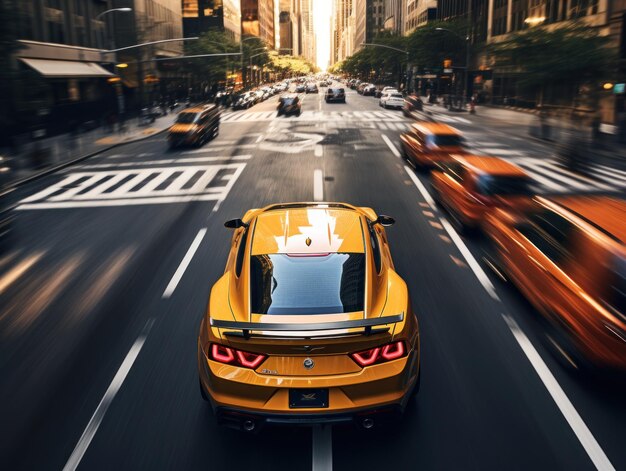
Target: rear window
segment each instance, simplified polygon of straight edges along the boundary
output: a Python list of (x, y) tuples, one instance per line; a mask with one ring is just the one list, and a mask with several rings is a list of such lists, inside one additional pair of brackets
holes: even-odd
[(389, 97), (393, 98), (397, 98), (401, 99), (404, 97), (400, 94), (398, 93), (394, 93), (389, 95), (391, 96)]
[(178, 123), (187, 124), (191, 124), (195, 122), (198, 115), (195, 113), (180, 113), (177, 117), (176, 122)]
[(293, 97), (285, 97), (281, 98), (282, 103), (286, 105), (292, 105), (295, 100), (295, 98)]
[(365, 262), (365, 253), (333, 253), (311, 256), (304, 256), (281, 254), (257, 255), (251, 257), (250, 283), (251, 289), (251, 309), (252, 313), (281, 315), (346, 313), (364, 310)]
[(332, 93), (337, 94), (344, 93), (344, 89), (342, 88), (333, 88), (328, 90), (332, 92)]
[(439, 135), (429, 135), (425, 138), (428, 145), (433, 145), (441, 147), (450, 147), (452, 146), (457, 147), (463, 145), (463, 139), (461, 136), (453, 134), (443, 134)]
[(507, 195), (529, 195), (532, 193), (529, 179), (521, 177), (514, 177), (487, 175), (482, 175), (478, 178), (477, 185), (477, 189), (479, 193), (489, 196), (498, 195), (506, 196)]

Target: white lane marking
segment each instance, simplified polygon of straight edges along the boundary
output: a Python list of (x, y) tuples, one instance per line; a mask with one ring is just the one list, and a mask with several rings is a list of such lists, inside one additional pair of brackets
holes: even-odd
[(323, 171), (317, 168), (314, 172), (314, 201), (323, 201)]
[(418, 190), (429, 205), (433, 210), (437, 209), (436, 203), (432, 197), (428, 192), (422, 183), (409, 167), (405, 165), (405, 169), (411, 179)]
[(123, 383), (140, 352), (154, 322), (154, 319), (149, 319), (140, 335), (136, 340), (125, 358), (105, 393), (67, 462), (62, 471), (72, 471), (76, 470), (96, 433), (109, 407)]
[(314, 155), (317, 157), (322, 157), (323, 155), (323, 146), (322, 146), (318, 144), (318, 145), (315, 146), (314, 151)]
[(332, 471), (332, 425), (314, 425), (312, 432), (312, 471)]
[(572, 429), (591, 460), (598, 470), (613, 470), (615, 469), (589, 429), (571, 402), (552, 373), (528, 338), (520, 328), (513, 318), (506, 314), (501, 314), (525, 354), (546, 388)]
[(399, 158), (402, 156), (397, 148), (385, 134), (381, 134), (382, 138), (389, 148), (394, 155)]
[(256, 144), (260, 143), (263, 139), (263, 135), (261, 134), (260, 134), (255, 141)]
[(495, 290), (495, 288), (486, 274), (469, 250), (460, 237), (445, 218), (441, 217), (440, 220), (444, 228), (459, 250), (483, 287), (494, 300), (499, 301), (499, 298)]
[(5, 290), (8, 287), (17, 280), (23, 275), (43, 256), (45, 252), (38, 252), (21, 261), (20, 263), (13, 267), (5, 274), (0, 278), (0, 294), (2, 294)]
[(171, 297), (193, 257), (205, 235), (207, 231), (207, 227), (199, 230), (195, 238), (170, 281), (163, 293), (162, 298), (167, 299)]

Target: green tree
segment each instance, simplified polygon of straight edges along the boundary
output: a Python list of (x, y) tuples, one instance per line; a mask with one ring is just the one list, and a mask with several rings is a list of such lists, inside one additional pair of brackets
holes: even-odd
[(273, 70), (283, 78), (295, 75), (297, 76), (302, 75), (306, 75), (317, 72), (319, 70), (315, 66), (303, 58), (289, 55), (272, 55), (270, 68)]
[[(466, 21), (460, 20), (455, 21), (438, 21), (430, 23), (413, 31), (407, 38), (407, 48), (409, 52), (411, 63), (418, 66), (420, 70), (442, 67), (444, 60), (448, 59), (452, 60), (453, 66), (466, 66), (465, 61), (466, 44), (464, 39), (467, 34), (467, 25)], [(437, 30), (437, 28), (445, 28), (446, 31)]]
[[(206, 82), (213, 84), (220, 82), (225, 81), (228, 74), (233, 70), (239, 70), (240, 62), (239, 56), (215, 56), (213, 57), (202, 57), (190, 59), (186, 62), (188, 69), (195, 78), (197, 82)], [(185, 55), (221, 54), (239, 52), (239, 44), (235, 42), (227, 35), (223, 32), (219, 31), (209, 31), (202, 34), (198, 40), (189, 42), (185, 46)]]
[(537, 27), (513, 34), (505, 41), (491, 45), (487, 50), (493, 61), (494, 67), (518, 74), (518, 83), (537, 93), (537, 101), (541, 104), (550, 99), (551, 92), (558, 88), (571, 90), (571, 106), (576, 106), (577, 100), (584, 97), (578, 93), (585, 90), (586, 97), (592, 101), (591, 106), (595, 108), (600, 82), (611, 73), (611, 64), (615, 64), (616, 50), (609, 47), (609, 37), (599, 35), (599, 29), (576, 23), (557, 28)]

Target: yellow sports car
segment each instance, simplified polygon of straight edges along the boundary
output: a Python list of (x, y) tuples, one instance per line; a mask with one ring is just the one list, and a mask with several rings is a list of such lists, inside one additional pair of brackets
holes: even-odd
[(198, 341), (198, 364), (202, 397), (209, 401), (220, 424), (254, 432), (266, 424), (304, 424), (351, 422), (368, 429), (390, 417), (399, 417), (419, 387), (420, 370), (419, 327), (412, 309), (406, 284), (394, 269), (384, 228), (395, 223), (391, 216), (377, 216), (373, 209), (338, 203), (291, 203), (274, 205), (248, 211), (243, 218), (227, 221), (224, 226), (234, 229), (232, 244), (224, 275), (212, 287), (207, 311), (201, 323)]

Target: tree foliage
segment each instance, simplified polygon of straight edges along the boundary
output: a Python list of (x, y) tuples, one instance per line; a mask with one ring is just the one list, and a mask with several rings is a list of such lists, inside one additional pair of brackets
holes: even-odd
[(270, 68), (282, 76), (293, 75), (307, 75), (318, 71), (317, 67), (312, 64), (303, 58), (289, 55), (273, 55), (271, 58)]
[(591, 79), (600, 80), (609, 73), (611, 63), (615, 61), (615, 51), (608, 47), (609, 38), (600, 35), (598, 29), (582, 24), (570, 24), (558, 28), (536, 27), (513, 34), (505, 41), (491, 45), (488, 49), (494, 66), (501, 69), (506, 68), (514, 72), (521, 72), (519, 83), (528, 86), (544, 86), (549, 84), (582, 83)]
[[(421, 69), (430, 69), (436, 67), (442, 67), (443, 61), (447, 59), (452, 60), (453, 66), (465, 66), (466, 43), (465, 38), (467, 35), (467, 22), (463, 20), (455, 21), (439, 21), (431, 22), (424, 26), (413, 31), (407, 38), (407, 46), (410, 56), (410, 60), (413, 65), (417, 65)], [(444, 30), (436, 30), (441, 27)]]
[[(191, 59), (186, 62), (186, 66), (195, 76), (203, 81), (207, 81), (213, 83), (224, 80), (227, 72), (239, 69), (240, 60), (240, 56), (214, 56), (216, 57), (197, 58)], [(198, 40), (190, 42), (185, 45), (185, 55), (193, 55), (216, 54), (239, 52), (239, 44), (230, 39), (226, 34), (220, 31), (209, 31), (202, 34)]]

